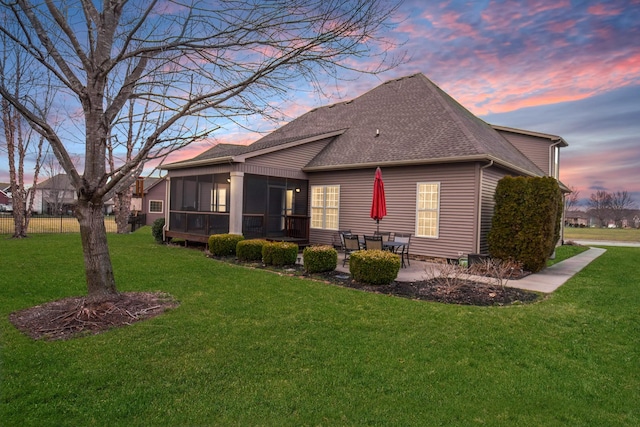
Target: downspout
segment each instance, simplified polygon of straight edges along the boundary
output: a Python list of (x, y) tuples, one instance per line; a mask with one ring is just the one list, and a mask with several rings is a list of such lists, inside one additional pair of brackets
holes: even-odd
[(169, 224), (170, 213), (169, 215), (170, 209), (170, 201), (171, 203), (170, 196), (171, 180), (169, 176), (166, 177), (165, 194), (165, 224), (162, 231), (163, 235), (163, 242), (166, 242), (166, 231), (169, 230), (170, 222)]
[(482, 200), (483, 178), (483, 170), (493, 166), (494, 161), (490, 159), (489, 163), (481, 167), (480, 167), (478, 192), (478, 196), (477, 213), (478, 223), (476, 241), (476, 253), (480, 254), (480, 246), (482, 227)]
[[(556, 147), (562, 143), (562, 140), (558, 140), (557, 142), (550, 145), (550, 157), (549, 155), (550, 168), (549, 169), (553, 171), (553, 175), (554, 179), (559, 182), (559, 172), (560, 154), (558, 149), (558, 158), (557, 167), (556, 169), (555, 157)], [(565, 213), (565, 200), (566, 194), (563, 193), (562, 196), (563, 206), (561, 218), (561, 227), (559, 239), (559, 242), (555, 242), (556, 246), (560, 243), (561, 245), (564, 244), (564, 231), (565, 227), (564, 224), (566, 211)]]

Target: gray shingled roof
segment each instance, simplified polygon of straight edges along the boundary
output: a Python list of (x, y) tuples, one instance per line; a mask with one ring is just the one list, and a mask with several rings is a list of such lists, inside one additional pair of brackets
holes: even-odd
[(334, 169), (389, 163), (444, 162), (468, 159), (491, 159), (537, 175), (545, 175), (540, 169), (488, 124), (475, 116), (422, 74), (414, 75), (389, 81), (352, 100), (315, 109), (301, 116), (248, 146), (218, 145), (190, 161), (203, 160), (249, 153), (317, 135), (339, 130), (346, 130), (330, 143), (306, 166), (305, 170)]

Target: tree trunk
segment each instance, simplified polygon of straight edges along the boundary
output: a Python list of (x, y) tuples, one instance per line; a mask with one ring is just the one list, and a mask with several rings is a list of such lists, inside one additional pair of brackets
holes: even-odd
[(129, 224), (130, 208), (132, 193), (130, 188), (127, 188), (125, 191), (116, 193), (114, 197), (114, 210), (115, 220), (117, 227), (117, 233), (121, 234), (125, 234), (130, 232)]
[(12, 192), (13, 215), (14, 223), (14, 231), (13, 238), (22, 238), (27, 237), (26, 220), (25, 201), (21, 191), (17, 189), (18, 187), (16, 186), (16, 191)]
[(84, 255), (85, 269), (89, 300), (96, 301), (107, 299), (118, 294), (116, 288), (112, 265), (108, 248), (106, 229), (104, 223), (103, 202), (95, 203), (85, 200), (78, 200), (76, 213), (80, 226), (80, 231)]

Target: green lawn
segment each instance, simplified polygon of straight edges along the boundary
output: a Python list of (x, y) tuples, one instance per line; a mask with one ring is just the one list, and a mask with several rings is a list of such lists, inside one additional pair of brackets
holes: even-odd
[(1, 401), (0, 424), (27, 426), (135, 426), (250, 425), (283, 426), (317, 425), (470, 426), (640, 426), (640, 271), (637, 267), (640, 248), (612, 248), (550, 296), (537, 304), (505, 307), (467, 307), (415, 301), (364, 292), (258, 270), (252, 270), (207, 259), (197, 250), (156, 245), (147, 227), (132, 235), (109, 235), (110, 246), (119, 287), (122, 291), (166, 291), (182, 302), (179, 307), (159, 317), (99, 335), (61, 342), (36, 342), (17, 331), (7, 320), (9, 312), (52, 300), (84, 293), (80, 238), (76, 235), (38, 235), (22, 240), (0, 239), (0, 301)]
[(634, 229), (630, 228), (624, 229), (618, 228), (614, 229), (602, 228), (578, 228), (566, 227), (564, 230), (564, 236), (565, 240), (594, 240), (617, 241), (640, 242), (640, 229)]

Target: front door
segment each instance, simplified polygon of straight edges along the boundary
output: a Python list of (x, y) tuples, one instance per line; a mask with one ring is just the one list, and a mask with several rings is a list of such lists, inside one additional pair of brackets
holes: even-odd
[(267, 225), (267, 237), (280, 237), (285, 235), (285, 230), (286, 198), (286, 187), (270, 185), (268, 188)]

